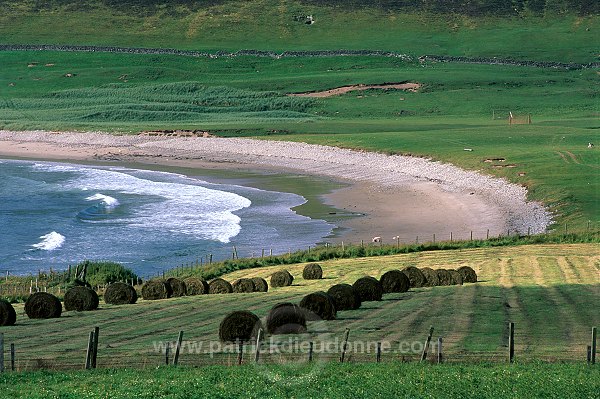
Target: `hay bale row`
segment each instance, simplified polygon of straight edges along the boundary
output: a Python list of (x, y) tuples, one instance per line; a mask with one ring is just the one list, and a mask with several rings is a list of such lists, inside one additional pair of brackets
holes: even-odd
[(304, 267), (303, 272), (303, 277), (305, 280), (309, 280), (322, 279), (323, 273), (322, 269), (320, 265), (316, 263), (309, 263)]
[(12, 305), (7, 301), (0, 299), (0, 326), (11, 326), (15, 324), (16, 320), (16, 313)]
[(306, 295), (299, 304), (299, 306), (307, 311), (306, 316), (307, 320), (315, 321), (318, 320), (332, 320), (336, 319), (336, 308), (333, 300), (326, 292), (317, 292)]
[(353, 286), (357, 292), (362, 302), (371, 301), (381, 301), (383, 293), (383, 288), (380, 282), (376, 278), (369, 276), (357, 279)]
[(337, 284), (331, 287), (330, 287), (327, 293), (332, 299), (336, 310), (342, 311), (345, 310), (354, 310), (360, 308), (361, 304), (361, 298), (356, 289), (352, 285), (346, 284)]
[(197, 278), (191, 277), (184, 280), (186, 287), (186, 295), (190, 296), (208, 294), (209, 292), (209, 285), (205, 280)]
[(133, 304), (137, 302), (138, 296), (136, 291), (134, 287), (128, 284), (120, 282), (116, 282), (109, 285), (104, 293), (104, 301), (108, 304), (118, 305), (129, 304)]
[(185, 283), (183, 280), (176, 278), (171, 277), (166, 280), (166, 282), (168, 285), (170, 289), (170, 297), (178, 297), (185, 296), (187, 292), (187, 288)]
[(96, 310), (99, 305), (99, 298), (97, 294), (93, 289), (83, 286), (78, 286), (68, 290), (65, 294), (64, 301), (65, 310), (70, 311), (74, 310), (77, 311), (89, 311)]
[(276, 272), (271, 275), (270, 284), (273, 287), (282, 287), (291, 286), (293, 282), (294, 278), (289, 271), (285, 270), (281, 270)]
[(477, 275), (476, 273), (471, 267), (467, 266), (463, 266), (456, 270), (461, 274), (463, 278), (463, 282), (468, 283), (476, 283), (477, 281)]
[(381, 276), (380, 281), (383, 289), (383, 293), (402, 293), (408, 291), (410, 287), (410, 281), (406, 274), (399, 270), (392, 270), (385, 273)]
[(43, 292), (38, 292), (30, 295), (25, 304), (25, 312), (30, 319), (42, 319), (57, 318), (61, 316), (62, 310), (62, 305), (59, 299), (55, 296), (51, 294)]
[(423, 287), (426, 281), (425, 275), (423, 274), (421, 270), (413, 266), (410, 266), (403, 269), (402, 272), (408, 277), (410, 284), (410, 288), (418, 288)]
[(268, 292), (268, 285), (267, 281), (263, 278), (259, 277), (255, 277), (251, 279), (253, 281), (256, 293), (257, 292)]
[(209, 284), (209, 294), (224, 294), (233, 293), (233, 288), (231, 284), (225, 280), (221, 278), (219, 278), (212, 280)]
[(237, 280), (232, 284), (233, 292), (236, 293), (251, 293), (255, 291), (255, 287), (254, 283), (252, 279), (244, 278), (242, 278)]
[(250, 312), (246, 311), (234, 311), (226, 316), (221, 323), (219, 329), (219, 337), (221, 341), (228, 342), (245, 342), (256, 339), (258, 332), (262, 327), (260, 320), (257, 316)]
[(164, 280), (158, 279), (154, 279), (146, 282), (142, 287), (141, 293), (144, 300), (152, 300), (165, 299), (170, 297), (172, 293), (171, 286)]

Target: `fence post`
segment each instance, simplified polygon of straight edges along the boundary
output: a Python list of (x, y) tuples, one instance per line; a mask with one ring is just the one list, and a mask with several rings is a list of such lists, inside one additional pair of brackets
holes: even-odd
[(470, 241), (473, 241), (473, 232), (471, 229), (470, 234)]
[(453, 242), (453, 232), (450, 232), (450, 241)]
[(178, 363), (181, 347), (183, 338), (183, 335), (184, 331), (180, 331), (178, 337), (173, 360), (173, 365), (177, 367)]
[(514, 361), (514, 322), (510, 322), (509, 325), (509, 363), (513, 363)]
[(91, 368), (91, 361), (93, 349), (94, 333), (92, 330), (89, 334), (88, 344), (86, 354), (85, 369), (88, 370)]
[(441, 337), (438, 338), (437, 351), (437, 363), (440, 364), (443, 362), (442, 348), (443, 338)]
[(10, 346), (11, 358), (11, 371), (15, 371), (15, 344), (13, 343), (12, 342)]
[(98, 344), (99, 334), (99, 327), (95, 327), (94, 330), (94, 334), (93, 347), (91, 363), (91, 368), (96, 369), (97, 361)]
[(487, 229), (486, 236), (486, 240), (490, 239), (489, 238), (489, 229)]
[(347, 344), (349, 336), (349, 329), (347, 328), (345, 332), (345, 335), (340, 360), (341, 363), (344, 363), (346, 351), (347, 349)]
[(430, 344), (434, 330), (434, 327), (432, 326), (431, 325), (430, 329), (422, 354), (421, 358), (421, 362), (425, 361), (427, 357), (428, 348)]
[(238, 345), (238, 365), (240, 365), (242, 364), (243, 356), (243, 341), (239, 340)]
[(587, 357), (587, 361), (588, 365), (591, 364), (591, 346), (589, 345), (587, 345), (586, 349)]
[(0, 333), (0, 373), (4, 372), (4, 334), (2, 333)]
[(309, 344), (309, 351), (308, 362), (312, 362), (313, 360), (313, 351), (314, 343), (311, 341)]
[(379, 363), (381, 362), (381, 342), (378, 342), (377, 345), (376, 358), (376, 362)]
[(167, 345), (165, 349), (165, 365), (167, 365), (169, 364), (170, 352), (171, 345), (170, 342), (167, 342)]
[(597, 338), (597, 331), (596, 327), (592, 327), (592, 333), (591, 352), (591, 364), (595, 364), (596, 352), (596, 348), (597, 348), (596, 344)]
[(260, 355), (260, 351), (262, 335), (262, 328), (259, 328), (257, 335), (256, 341), (255, 358), (255, 359), (256, 364), (259, 360)]
[(435, 244), (436, 240), (436, 236), (434, 232), (433, 237), (433, 244)]

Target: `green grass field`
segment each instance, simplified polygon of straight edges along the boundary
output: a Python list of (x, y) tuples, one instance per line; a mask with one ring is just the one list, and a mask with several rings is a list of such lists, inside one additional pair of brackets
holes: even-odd
[[(83, 363), (88, 333), (95, 325), (100, 327), (99, 367), (154, 367), (164, 362), (164, 344), (175, 340), (180, 329), (184, 331), (185, 343), (180, 361), (181, 365), (235, 364), (236, 355), (233, 347), (211, 347), (218, 339), (218, 326), (226, 313), (236, 310), (250, 310), (262, 318), (274, 304), (285, 301), (298, 302), (305, 295), (342, 282), (351, 283), (363, 275), (381, 276), (385, 271), (411, 265), (436, 268), (456, 268), (468, 264), (478, 272), (479, 283), (456, 286), (413, 289), (405, 294), (387, 294), (382, 302), (366, 302), (359, 310), (339, 312), (337, 320), (309, 324), (309, 334), (300, 336), (298, 342), (314, 341), (318, 345), (341, 340), (345, 329), (349, 327), (351, 348), (347, 358), (352, 362), (371, 362), (374, 358), (374, 345), (379, 341), (390, 343), (382, 358), (386, 361), (397, 359), (416, 360), (430, 325), (435, 326), (435, 337), (444, 337), (444, 351), (447, 362), (481, 361), (502, 362), (506, 360), (507, 324), (510, 320), (516, 324), (516, 359), (524, 363), (539, 360), (584, 362), (592, 326), (600, 324), (600, 318), (593, 304), (600, 300), (600, 250), (597, 244), (556, 244), (427, 252), (371, 258), (345, 259), (323, 262), (324, 280), (305, 280), (301, 279), (303, 264), (285, 266), (296, 278), (292, 287), (272, 289), (267, 293), (216, 295), (176, 298), (157, 301), (139, 301), (136, 305), (119, 306), (103, 305), (95, 312), (66, 312), (57, 320), (29, 320), (23, 313), (23, 304), (15, 304), (19, 319), (16, 326), (0, 328), (6, 344), (15, 343), (17, 350), (17, 369), (24, 370), (43, 368), (81, 368)], [(260, 276), (266, 278), (283, 267), (274, 266), (234, 272), (224, 276), (229, 282), (241, 277)], [(266, 364), (283, 362), (287, 359), (306, 359), (301, 352), (263, 355)], [(319, 360), (335, 360), (340, 346), (319, 352)], [(288, 337), (278, 336), (267, 347), (275, 348), (286, 344)]]
[(229, 367), (215, 366), (201, 369), (179, 368), (163, 368), (156, 370), (100, 370), (92, 372), (40, 372), (17, 374), (6, 373), (0, 375), (3, 397), (15, 399), (85, 398), (108, 397), (116, 399), (133, 397), (153, 399), (172, 398), (309, 398), (326, 397), (331, 399), (352, 397), (359, 398), (460, 398), (476, 396), (480, 398), (550, 398), (575, 397), (583, 399), (595, 399), (600, 388), (599, 368), (570, 364), (484, 365), (445, 365), (438, 367), (415, 364), (396, 363), (354, 365), (327, 364), (308, 384), (297, 376), (308, 375), (313, 371), (310, 365), (291, 371), (283, 367), (277, 368), (269, 377), (259, 368), (253, 366)]

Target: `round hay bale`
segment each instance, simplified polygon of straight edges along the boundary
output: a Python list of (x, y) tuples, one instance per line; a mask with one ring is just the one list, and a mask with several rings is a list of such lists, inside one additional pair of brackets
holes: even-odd
[(336, 308), (333, 300), (326, 292), (317, 292), (306, 295), (299, 304), (300, 307), (308, 311), (306, 316), (307, 320), (332, 320), (336, 319)]
[(360, 296), (353, 286), (348, 284), (338, 284), (331, 287), (326, 293), (332, 298), (335, 308), (340, 311), (345, 310), (352, 310), (360, 308), (361, 304), (361, 300)]
[(304, 267), (303, 272), (303, 278), (306, 280), (318, 279), (322, 279), (323, 272), (321, 267), (319, 264), (315, 263), (309, 263)]
[(250, 279), (246, 278), (242, 278), (237, 280), (232, 284), (233, 292), (236, 293), (251, 293), (255, 291), (255, 289), (254, 282)]
[(383, 288), (381, 284), (377, 279), (373, 277), (367, 276), (359, 279), (352, 285), (358, 293), (361, 300), (361, 302), (372, 301), (381, 301), (383, 293)]
[(298, 334), (307, 332), (306, 321), (306, 311), (294, 304), (290, 303), (281, 303), (274, 306), (269, 312), (267, 316), (266, 323), (267, 331), (271, 334)]
[(380, 279), (380, 282), (383, 288), (383, 293), (402, 293), (408, 291), (410, 287), (410, 281), (407, 275), (401, 271), (397, 270), (392, 270), (383, 274)]
[(465, 283), (476, 283), (477, 281), (477, 275), (476, 273), (471, 267), (467, 266), (463, 266), (456, 270), (462, 275), (464, 284)]
[(448, 270), (442, 269), (441, 269), (436, 270), (436, 271), (438, 275), (439, 285), (444, 286), (454, 285), (453, 284), (454, 280), (451, 274)]
[(231, 293), (233, 292), (233, 288), (231, 284), (225, 280), (220, 278), (219, 278), (212, 280), (209, 284), (209, 294), (226, 294)]
[(172, 292), (169, 284), (164, 280), (154, 279), (146, 282), (142, 287), (141, 291), (143, 299), (148, 300), (152, 300), (165, 299), (170, 297)]
[(78, 311), (86, 311), (97, 310), (99, 303), (99, 298), (96, 292), (90, 288), (83, 286), (80, 286), (69, 289), (64, 296), (64, 302), (65, 310), (69, 311), (73, 310)]
[(447, 271), (452, 275), (453, 281), (453, 285), (463, 285), (463, 277), (457, 270), (451, 269)]
[(262, 326), (259, 318), (251, 312), (245, 311), (235, 311), (228, 314), (222, 321), (219, 328), (219, 337), (222, 342), (234, 342), (255, 340), (259, 330)]
[(268, 292), (268, 284), (266, 280), (260, 277), (255, 277), (251, 279), (253, 282), (255, 287), (255, 291), (258, 292)]
[(0, 299), (0, 326), (13, 326), (16, 322), (16, 313), (12, 305), (7, 301)]
[(293, 277), (290, 272), (286, 270), (282, 270), (276, 272), (271, 275), (270, 283), (271, 287), (282, 287), (291, 286), (293, 282)]
[(43, 292), (38, 292), (30, 295), (25, 304), (25, 311), (30, 319), (38, 319), (59, 318), (62, 312), (62, 307), (61, 303), (57, 297), (51, 294)]
[(424, 286), (426, 279), (421, 270), (413, 266), (410, 266), (403, 269), (402, 272), (409, 278), (410, 284), (410, 288), (419, 288)]
[(426, 287), (431, 287), (438, 286), (439, 284), (438, 272), (430, 268), (426, 267), (427, 268), (422, 268), (421, 271), (425, 277), (425, 282), (423, 286)]
[(184, 280), (186, 287), (186, 294), (189, 296), (197, 295), (208, 294), (209, 290), (209, 285), (205, 280), (197, 278), (191, 277)]
[(169, 285), (171, 293), (168, 297), (178, 297), (185, 296), (187, 292), (187, 288), (185, 282), (182, 280), (177, 278), (171, 277), (166, 280), (166, 283)]
[(105, 303), (110, 304), (116, 305), (129, 304), (133, 304), (137, 302), (138, 296), (136, 291), (134, 287), (128, 284), (120, 282), (109, 284), (104, 293), (104, 299)]

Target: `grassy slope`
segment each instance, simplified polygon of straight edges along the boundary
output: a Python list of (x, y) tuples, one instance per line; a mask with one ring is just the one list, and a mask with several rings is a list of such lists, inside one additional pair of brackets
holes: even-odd
[[(298, 376), (310, 375), (312, 369), (307, 366), (292, 371), (279, 366), (269, 379), (260, 369), (252, 366), (232, 367), (217, 366), (199, 369), (179, 368), (164, 368), (157, 370), (114, 370), (87, 372), (55, 373), (41, 372), (21, 374), (7, 373), (0, 375), (0, 385), (7, 396), (14, 399), (61, 398), (82, 398), (109, 397), (114, 399), (127, 398), (228, 398), (347, 398), (350, 392), (353, 398), (389, 398), (393, 397), (428, 398), (462, 398), (472, 396), (475, 391), (478, 398), (546, 398), (573, 397), (584, 399), (596, 398), (600, 386), (599, 369), (581, 365), (546, 364), (510, 365), (482, 365), (433, 367), (417, 364), (390, 363), (381, 365), (351, 365), (329, 364), (308, 382), (289, 384), (298, 381)], [(31, 381), (36, 381), (36, 386), (32, 388)]]
[[(0, 3), (0, 43), (93, 44), (150, 47), (167, 47), (199, 49), (238, 49), (247, 48), (277, 50), (304, 49), (335, 49), (339, 48), (392, 50), (420, 55), (427, 53), (431, 54), (483, 56), (510, 56), (516, 58), (587, 62), (595, 59), (597, 47), (594, 43), (598, 17), (578, 17), (567, 15), (549, 18), (532, 17), (496, 18), (471, 18), (459, 15), (404, 14), (390, 12), (369, 6), (359, 9), (347, 9), (339, 7), (306, 5), (294, 0), (217, 1), (191, 10), (184, 6), (147, 7), (143, 8), (111, 7), (97, 0), (86, 2), (56, 2), (49, 6), (31, 1), (8, 1)], [(293, 20), (293, 16), (313, 14), (317, 22), (311, 26)]]
[[(436, 326), (436, 336), (444, 336), (446, 358), (450, 361), (481, 359), (495, 361), (504, 359), (507, 336), (506, 323), (511, 320), (517, 324), (517, 356), (519, 360), (548, 359), (583, 360), (591, 326), (600, 324), (600, 318), (592, 304), (600, 300), (600, 250), (596, 244), (575, 244), (571, 245), (544, 245), (483, 249), (427, 252), (376, 258), (348, 259), (324, 262), (324, 280), (305, 281), (301, 277), (302, 264), (286, 266), (296, 277), (293, 287), (273, 289), (268, 293), (238, 294), (177, 298), (159, 301), (144, 301), (128, 306), (102, 305), (100, 310), (87, 313), (67, 312), (58, 320), (28, 320), (23, 314), (22, 305), (17, 305), (18, 323), (16, 327), (0, 328), (7, 343), (15, 342), (18, 352), (17, 365), (21, 370), (43, 366), (79, 368), (84, 357), (88, 331), (97, 325), (101, 330), (101, 348), (98, 359), (101, 367), (120, 366), (152, 367), (163, 362), (163, 355), (154, 351), (154, 341), (174, 340), (179, 330), (185, 330), (185, 340), (207, 344), (218, 340), (218, 326), (224, 314), (234, 310), (249, 310), (264, 318), (270, 306), (283, 301), (298, 301), (306, 294), (342, 282), (351, 283), (366, 274), (378, 277), (385, 271), (410, 265), (438, 268), (456, 268), (467, 263), (476, 270), (482, 282), (462, 286), (415, 289), (403, 294), (390, 294), (381, 302), (367, 302), (359, 310), (340, 312), (337, 320), (310, 326), (311, 338), (317, 342), (327, 342), (340, 338), (346, 328), (351, 328), (351, 341), (374, 342), (382, 340), (389, 342), (393, 351), (384, 355), (387, 360), (406, 356), (413, 359), (416, 353), (400, 347), (401, 343), (421, 342), (430, 325)], [(190, 347), (184, 346), (181, 364), (234, 363), (235, 354), (225, 354), (211, 360), (204, 345), (199, 355), (187, 353)], [(231, 281), (240, 277), (261, 276), (267, 278), (277, 267), (268, 267), (236, 272), (224, 277)], [(350, 361), (371, 361), (372, 353), (349, 353)], [(278, 358), (264, 354), (272, 361)]]

